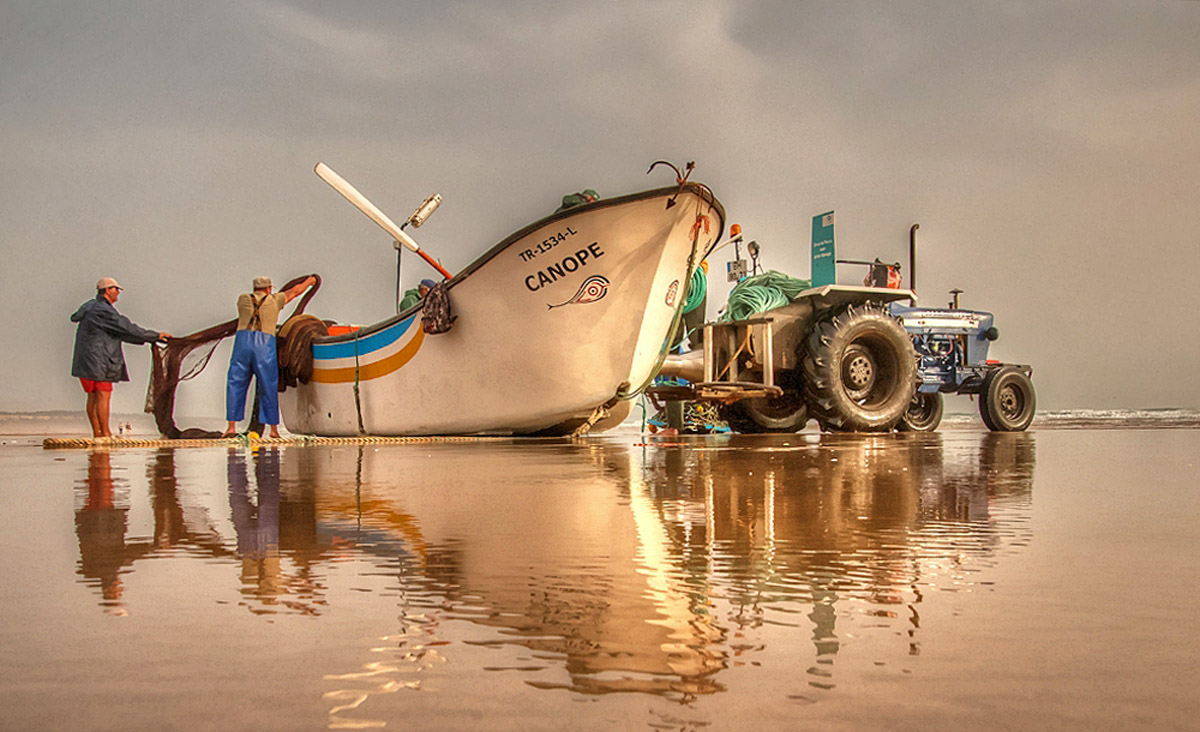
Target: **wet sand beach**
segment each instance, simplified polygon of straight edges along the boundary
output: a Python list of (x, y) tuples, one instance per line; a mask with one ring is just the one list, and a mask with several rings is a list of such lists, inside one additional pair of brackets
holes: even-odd
[(1071, 422), (1066, 428), (999, 435), (965, 427), (926, 435), (651, 436), (624, 434), (575, 440), (497, 440), (480, 443), (259, 448), (45, 450), (25, 439), (0, 447), (0, 539), (5, 557), (0, 678), (0, 728), (16, 730), (580, 729), (717, 730), (833, 729), (844, 730), (1188, 730), (1197, 724), (1200, 581), (1200, 430), (1095, 427)]

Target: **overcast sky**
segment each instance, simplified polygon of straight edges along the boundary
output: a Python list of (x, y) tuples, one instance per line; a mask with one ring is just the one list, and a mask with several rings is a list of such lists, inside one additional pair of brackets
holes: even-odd
[[(908, 228), (919, 221), (918, 285), (925, 304), (944, 305), (953, 286), (964, 290), (963, 305), (995, 312), (1000, 333), (992, 357), (1034, 365), (1040, 409), (1200, 407), (1200, 338), (1195, 294), (1200, 276), (1200, 2), (1168, 0), (809, 2), (357, 2), (111, 0), (68, 2), (20, 0), (0, 4), (0, 252), (3, 264), (4, 348), (0, 411), (83, 408), (83, 393), (69, 374), (74, 327), (67, 318), (105, 275), (126, 286), (117, 308), (141, 325), (183, 335), (233, 317), (235, 297), (260, 273), (281, 281), (316, 271), (326, 282), (308, 312), (343, 321), (371, 323), (393, 313), (394, 255), (389, 238), (317, 178), (312, 166), (324, 160), (399, 221), (435, 190), (445, 202), (416, 237), (452, 271), (460, 270), (509, 233), (554, 210), (563, 194), (589, 187), (609, 197), (670, 183), (668, 173), (644, 174), (653, 160), (696, 161), (694, 178), (710, 184), (734, 221), (761, 244), (764, 266), (807, 278), (812, 215), (834, 209), (838, 257), (907, 260)], [(190, 396), (182, 396), (180, 414), (221, 417), (225, 355)], [(133, 383), (117, 387), (115, 411), (139, 411), (148, 379), (148, 348), (126, 347)], [(724, 302), (724, 256), (718, 255), (710, 282), (710, 318)], [(407, 287), (430, 272), (411, 254), (403, 265)], [(855, 283), (863, 274), (852, 267), (841, 276)]]

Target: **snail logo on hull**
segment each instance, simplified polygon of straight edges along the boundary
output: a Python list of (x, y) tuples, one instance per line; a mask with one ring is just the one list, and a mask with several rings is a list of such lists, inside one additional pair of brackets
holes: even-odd
[(583, 281), (575, 295), (567, 301), (556, 305), (548, 304), (549, 309), (560, 307), (572, 304), (585, 304), (595, 302), (602, 299), (606, 296), (610, 280), (601, 275), (592, 275)]

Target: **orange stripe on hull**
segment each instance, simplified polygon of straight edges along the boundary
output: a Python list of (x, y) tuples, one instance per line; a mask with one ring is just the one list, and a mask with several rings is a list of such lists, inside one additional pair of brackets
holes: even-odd
[(402, 367), (415, 356), (423, 341), (424, 332), (419, 321), (417, 325), (417, 332), (407, 344), (394, 354), (384, 359), (355, 367), (347, 367), (331, 369), (314, 369), (311, 381), (321, 383), (341, 383), (354, 382), (358, 370), (358, 381), (372, 380), (392, 373)]

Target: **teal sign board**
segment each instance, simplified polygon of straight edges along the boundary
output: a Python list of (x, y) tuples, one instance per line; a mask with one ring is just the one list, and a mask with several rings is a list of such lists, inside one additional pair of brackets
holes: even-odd
[(834, 212), (830, 211), (813, 217), (812, 226), (812, 247), (811, 280), (813, 288), (836, 283), (834, 235)]

